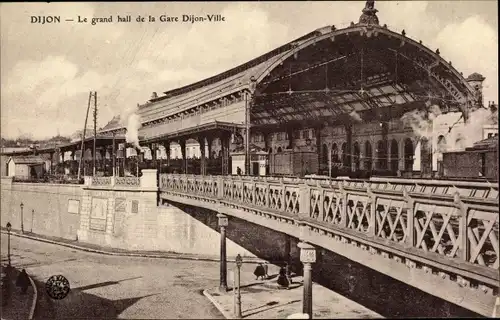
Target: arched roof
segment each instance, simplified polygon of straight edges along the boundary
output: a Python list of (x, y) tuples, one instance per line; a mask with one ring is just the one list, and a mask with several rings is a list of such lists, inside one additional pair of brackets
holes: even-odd
[[(339, 121), (345, 121), (345, 115), (354, 112), (372, 117), (378, 113), (389, 113), (393, 116), (410, 108), (421, 107), (424, 101), (442, 106), (444, 112), (459, 111), (466, 113), (470, 107), (478, 103), (478, 95), (459, 72), (439, 55), (439, 50), (433, 51), (422, 44), (407, 37), (404, 31), (400, 34), (379, 25), (373, 1), (368, 1), (358, 22), (338, 31), (333, 25), (321, 28), (237, 67), (215, 76), (183, 87), (165, 92), (164, 96), (154, 98), (139, 108), (143, 123), (157, 121), (243, 90), (255, 92), (255, 99), (252, 107), (251, 120), (254, 125), (274, 125), (285, 122), (303, 122), (310, 119), (335, 118)], [(101, 132), (112, 131), (123, 127), (116, 121), (107, 125)], [(402, 105), (396, 112), (394, 105)]]

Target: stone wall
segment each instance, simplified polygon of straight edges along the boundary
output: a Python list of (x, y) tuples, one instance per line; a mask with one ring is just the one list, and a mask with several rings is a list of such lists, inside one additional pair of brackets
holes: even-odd
[(77, 236), (77, 232), (79, 225), (79, 212), (81, 204), (82, 189), (80, 185), (57, 184), (23, 183), (13, 182), (11, 177), (2, 177), (1, 182), (1, 219), (2, 227), (5, 227), (7, 222), (11, 222), (13, 230), (21, 230), (21, 211), (20, 204), (23, 203), (23, 217), (24, 231), (75, 240)]

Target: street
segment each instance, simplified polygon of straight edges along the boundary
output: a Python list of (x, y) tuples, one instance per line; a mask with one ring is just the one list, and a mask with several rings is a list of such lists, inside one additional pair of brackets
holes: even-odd
[[(39, 289), (40, 301), (36, 314), (38, 319), (64, 319), (100, 318), (113, 319), (150, 318), (204, 318), (219, 319), (223, 317), (202, 293), (202, 289), (218, 286), (219, 266), (217, 262), (207, 262), (183, 260), (106, 256), (79, 251), (64, 247), (11, 236), (11, 253), (12, 264), (19, 269), (25, 268), (30, 276), (41, 285)], [(64, 275), (70, 282), (71, 290), (68, 296), (61, 300), (52, 300), (47, 296), (43, 285), (50, 275)], [(7, 235), (1, 234), (2, 264), (7, 262)], [(251, 273), (255, 265), (249, 264), (242, 267)], [(228, 263), (228, 268), (233, 266)]]

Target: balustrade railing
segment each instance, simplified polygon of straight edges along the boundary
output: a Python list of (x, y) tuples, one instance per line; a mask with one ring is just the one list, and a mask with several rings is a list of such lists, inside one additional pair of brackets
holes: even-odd
[(136, 177), (115, 177), (115, 185), (124, 186), (140, 186), (140, 178)]
[(91, 177), (91, 185), (96, 186), (106, 186), (111, 185), (111, 177)]
[(484, 182), (472, 182), (400, 179), (341, 180), (337, 179), (328, 180), (264, 177), (201, 176), (189, 175), (163, 174), (160, 178), (160, 190), (214, 199), (224, 203), (233, 204), (288, 216), (304, 221), (312, 226), (348, 232), (364, 236), (371, 241), (451, 266), (471, 265), (477, 274), (484, 272), (491, 274), (499, 268), (499, 227), (498, 186)]

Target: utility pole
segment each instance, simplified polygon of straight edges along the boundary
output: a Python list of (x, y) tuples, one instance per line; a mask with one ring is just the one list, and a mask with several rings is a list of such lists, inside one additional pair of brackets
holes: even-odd
[(93, 176), (97, 175), (96, 174), (96, 147), (97, 127), (97, 92), (94, 92), (94, 110), (93, 114), (94, 126), (94, 130), (93, 149)]
[(81, 172), (82, 160), (84, 157), (85, 150), (84, 149), (84, 144), (85, 140), (86, 130), (88, 119), (89, 112), (91, 103), (92, 92), (90, 92), (89, 95), (88, 104), (85, 121), (83, 131), (81, 147), (81, 152), (79, 161), (78, 174), (77, 176), (78, 180), (79, 181), (81, 177)]

